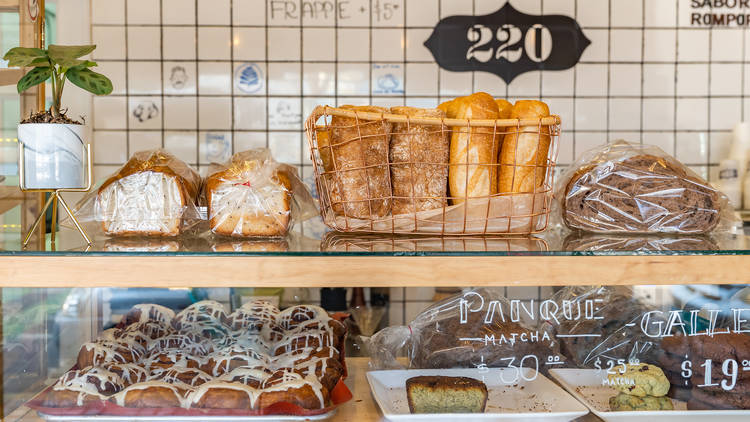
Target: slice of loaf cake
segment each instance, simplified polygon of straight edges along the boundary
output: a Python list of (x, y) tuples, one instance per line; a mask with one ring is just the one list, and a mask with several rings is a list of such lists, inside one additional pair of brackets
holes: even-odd
[(488, 392), (486, 385), (482, 382), (473, 378), (463, 377), (433, 376), (419, 376), (406, 379), (406, 389), (408, 402), (411, 413), (483, 413), (487, 402)]

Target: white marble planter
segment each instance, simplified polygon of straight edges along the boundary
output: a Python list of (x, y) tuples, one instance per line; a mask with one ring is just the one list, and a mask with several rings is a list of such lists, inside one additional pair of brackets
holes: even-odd
[(18, 140), (24, 145), (25, 175), (25, 188), (30, 189), (47, 189), (80, 188), (84, 186), (85, 127), (83, 125), (65, 124), (31, 123), (18, 125)]

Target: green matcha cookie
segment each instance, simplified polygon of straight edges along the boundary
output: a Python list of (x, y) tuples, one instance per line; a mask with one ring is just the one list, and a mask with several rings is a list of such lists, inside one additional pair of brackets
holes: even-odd
[(622, 392), (633, 396), (642, 397), (649, 396), (660, 397), (665, 396), (668, 392), (670, 387), (670, 383), (660, 368), (654, 365), (641, 363), (642, 364), (628, 364), (624, 373), (620, 373), (620, 367), (615, 367), (616, 374), (609, 374), (607, 378), (606, 384)]
[(634, 396), (623, 393), (619, 393), (618, 395), (610, 398), (609, 401), (610, 409), (613, 411), (644, 411), (667, 410), (674, 410), (672, 400), (668, 397), (655, 397), (651, 396), (639, 397)]

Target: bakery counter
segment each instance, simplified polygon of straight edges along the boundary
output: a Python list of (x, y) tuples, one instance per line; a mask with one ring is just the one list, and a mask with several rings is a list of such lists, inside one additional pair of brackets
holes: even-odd
[[(373, 398), (366, 377), (369, 358), (361, 357), (347, 358), (347, 364), (349, 376), (345, 382), (353, 395), (352, 399), (339, 407), (333, 417), (327, 420), (332, 422), (357, 421), (367, 422), (372, 421), (384, 421), (383, 415)], [(40, 422), (45, 421), (38, 414), (27, 407), (22, 406), (5, 418), (5, 422)], [(595, 416), (590, 414), (577, 420), (577, 422), (594, 422), (601, 420)]]
[(656, 237), (560, 235), (552, 230), (538, 236), (517, 238), (489, 237), (456, 237), (342, 234), (329, 232), (319, 236), (295, 233), (283, 239), (245, 241), (201, 236), (144, 239), (96, 237), (89, 247), (75, 230), (63, 228), (52, 243), (49, 233), (44, 240), (36, 239), (26, 248), (21, 247), (22, 233), (16, 228), (0, 230), (0, 287), (71, 287), (75, 286), (166, 287), (233, 287), (270, 285), (282, 287), (421, 286), (439, 287), (460, 284), (507, 286), (530, 285), (613, 284), (671, 284), (750, 283), (750, 238), (747, 233), (714, 237)]

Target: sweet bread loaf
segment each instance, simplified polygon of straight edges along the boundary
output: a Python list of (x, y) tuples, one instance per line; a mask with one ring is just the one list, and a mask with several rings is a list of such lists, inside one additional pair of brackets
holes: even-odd
[[(332, 116), (329, 131), (317, 131), (317, 143), (325, 171), (324, 181), (334, 214), (363, 219), (383, 217), (391, 212), (391, 194), (390, 172), (388, 164), (389, 142), (392, 124), (383, 120), (364, 120), (340, 116)], [(340, 108), (358, 112), (387, 113), (388, 109), (372, 106), (357, 106), (345, 105)]]
[(272, 160), (267, 152), (260, 154), (255, 150), (235, 154), (226, 169), (213, 173), (206, 179), (205, 188), (210, 227), (214, 233), (227, 236), (240, 237), (271, 237), (284, 236), (287, 232), (291, 219), (292, 186), (290, 178), (284, 169)]
[[(446, 205), (449, 152), (449, 132), (447, 128), (437, 125), (426, 125), (411, 123), (395, 123), (393, 127), (390, 144), (391, 181), (393, 188), (393, 207), (392, 211), (393, 215), (415, 213), (441, 207)], [(420, 118), (445, 118), (445, 112), (439, 109), (427, 109), (408, 107), (392, 107), (390, 111), (394, 114)]]
[(200, 178), (197, 172), (180, 160), (163, 149), (136, 152), (121, 169), (102, 184), (97, 193), (95, 212), (106, 234), (117, 236), (175, 236), (181, 233), (186, 212), (195, 206), (200, 185)]

